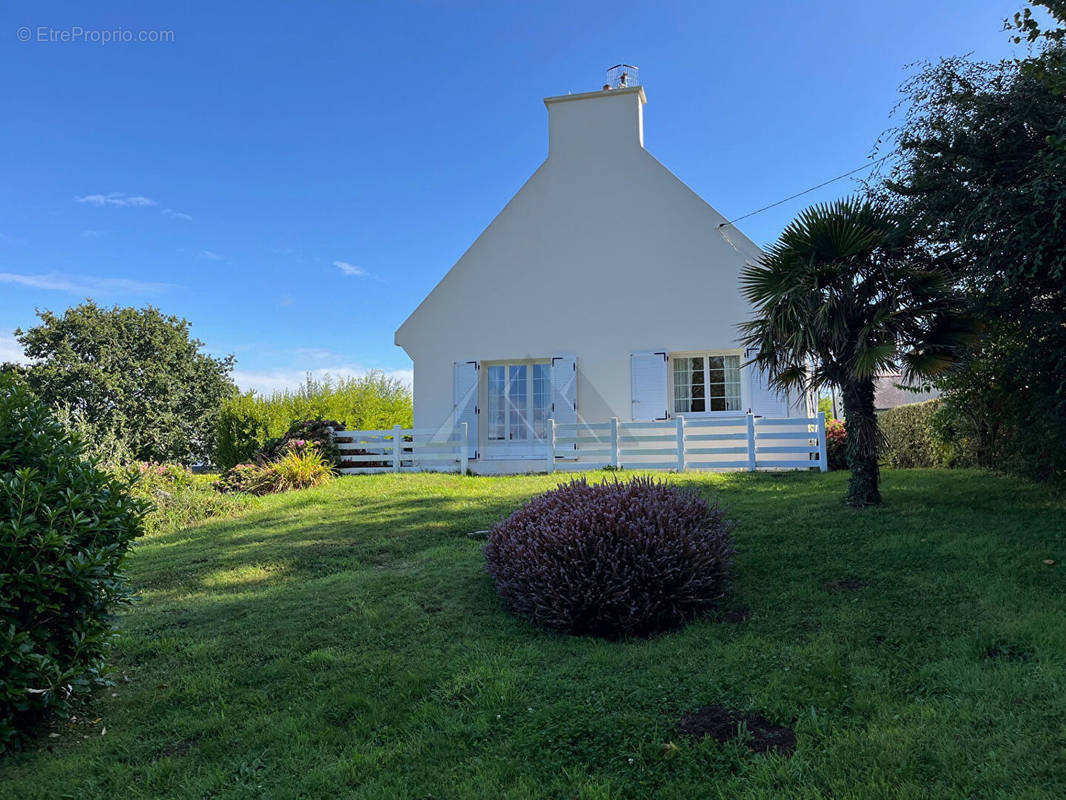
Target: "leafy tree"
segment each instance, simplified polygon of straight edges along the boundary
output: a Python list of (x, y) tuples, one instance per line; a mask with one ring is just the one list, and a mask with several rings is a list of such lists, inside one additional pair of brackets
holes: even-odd
[(878, 454), (880, 441), (874, 405), (874, 379), (880, 372), (902, 370), (905, 375), (919, 377), (935, 374), (948, 366), (965, 331), (951, 277), (936, 266), (916, 244), (904, 221), (885, 207), (860, 198), (851, 198), (808, 208), (797, 217), (758, 263), (746, 266), (741, 274), (742, 289), (756, 310), (754, 319), (741, 325), (744, 345), (759, 349), (754, 360), (767, 369), (775, 386), (812, 391), (835, 384), (841, 390), (847, 427), (846, 454), (851, 476), (846, 500), (853, 506), (880, 504)]
[(14, 332), (32, 363), (21, 370), (27, 383), (42, 401), (60, 409), (79, 423), (83, 435), (87, 428), (95, 439), (111, 438), (121, 441), (135, 459), (191, 463), (212, 457), (214, 438), (222, 400), (236, 391), (229, 377), (235, 363), (232, 355), (218, 359), (201, 352), (203, 342), (189, 337), (189, 322), (153, 308), (102, 308), (90, 300), (59, 315), (39, 310), (41, 325)]
[(1066, 1), (1042, 2), (1058, 26), (1041, 25), (1027, 8), (1008, 23), (1018, 41), (1028, 41), (1036, 48), (1027, 58), (987, 64), (954, 57), (926, 67), (904, 86), (906, 114), (892, 141), (901, 151), (901, 161), (879, 188), (879, 198), (900, 204), (914, 231), (940, 266), (951, 273), (966, 292), (973, 316), (983, 320), (983, 335), (939, 383), (945, 394), (945, 410), (953, 413), (976, 443), (977, 461), (1047, 479), (1066, 471), (1066, 284), (1066, 27)]

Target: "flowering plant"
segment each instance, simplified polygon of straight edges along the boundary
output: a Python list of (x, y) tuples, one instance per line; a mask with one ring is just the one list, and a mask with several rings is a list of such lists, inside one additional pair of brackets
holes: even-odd
[(826, 438), (827, 470), (839, 470), (847, 468), (846, 453), (846, 430), (845, 421), (838, 419), (828, 419), (826, 423)]

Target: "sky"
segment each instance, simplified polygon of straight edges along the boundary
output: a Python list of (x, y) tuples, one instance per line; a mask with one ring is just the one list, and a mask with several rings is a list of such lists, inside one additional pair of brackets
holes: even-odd
[[(732, 219), (867, 163), (877, 138), (889, 127), (908, 64), (962, 53), (993, 60), (1016, 54), (1001, 26), (1023, 0), (898, 0), (892, 3), (812, 2), (578, 3), (301, 2), (149, 3), (138, 2), (7, 2), (0, 10), (0, 361), (21, 357), (12, 331), (35, 324), (35, 308), (60, 312), (90, 297), (102, 305), (151, 305), (187, 319), (208, 353), (237, 356), (236, 381), (243, 389), (267, 390), (301, 383), (306, 372), (347, 376), (377, 369), (409, 381), (411, 362), (392, 341), (395, 330), (542, 162), (547, 152), (547, 114), (542, 97), (599, 89), (609, 65), (635, 63), (646, 92), (645, 147), (728, 219)], [(737, 226), (759, 244), (769, 244), (802, 207), (855, 189), (849, 178), (744, 220)]]

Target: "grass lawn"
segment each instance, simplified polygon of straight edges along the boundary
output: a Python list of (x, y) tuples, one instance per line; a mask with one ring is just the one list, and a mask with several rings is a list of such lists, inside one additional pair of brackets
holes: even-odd
[[(481, 542), (466, 537), (565, 477), (352, 476), (315, 490), (267, 498), (236, 518), (142, 539), (128, 565), (141, 600), (123, 619), (125, 633), (115, 654), (120, 682), (98, 698), (88, 716), (41, 739), (39, 749), (0, 762), (0, 796), (14, 798), (358, 797), (362, 798), (1065, 797), (1066, 786), (1066, 502), (1038, 486), (977, 472), (891, 471), (884, 475), (885, 506), (860, 512), (841, 505), (846, 474), (669, 476), (721, 500), (739, 522), (734, 603), (753, 608), (751, 620), (732, 625), (703, 618), (660, 638), (613, 643), (538, 630), (503, 610), (482, 567)], [(793, 757), (751, 755), (741, 743), (685, 740), (675, 728), (682, 713), (713, 702), (794, 726), (798, 743)]]

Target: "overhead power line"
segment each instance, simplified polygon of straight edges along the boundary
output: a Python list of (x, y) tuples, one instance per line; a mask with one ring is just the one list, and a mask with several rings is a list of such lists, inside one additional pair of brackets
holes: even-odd
[(856, 168), (780, 200), (728, 221), (719, 224), (719, 228), (734, 224), (736, 222), (758, 214), (814, 191), (858, 172), (872, 168), (889, 159), (895, 153), (890, 153), (874, 161)]

